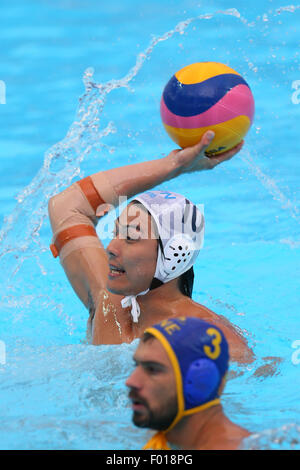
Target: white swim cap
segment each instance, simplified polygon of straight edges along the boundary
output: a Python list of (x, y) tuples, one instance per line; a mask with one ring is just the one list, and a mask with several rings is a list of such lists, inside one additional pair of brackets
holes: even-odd
[(153, 281), (149, 289), (138, 294), (125, 297), (121, 302), (123, 308), (132, 306), (131, 312), (134, 322), (138, 321), (140, 310), (135, 297), (146, 294), (154, 285), (158, 286), (178, 277), (190, 269), (193, 265), (203, 245), (204, 237), (204, 216), (203, 211), (183, 196), (169, 191), (147, 191), (134, 198), (133, 202), (138, 201), (148, 210), (155, 222), (161, 243), (158, 247), (158, 254), (156, 268)]

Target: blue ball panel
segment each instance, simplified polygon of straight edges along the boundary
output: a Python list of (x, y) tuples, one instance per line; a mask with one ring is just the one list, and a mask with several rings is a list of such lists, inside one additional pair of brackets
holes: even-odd
[(240, 84), (248, 85), (246, 81), (239, 75), (233, 74), (223, 74), (214, 76), (202, 82), (194, 84), (183, 84), (179, 82), (175, 75), (171, 78), (164, 89), (163, 96), (164, 101), (168, 109), (174, 114), (185, 117), (195, 116), (204, 112), (213, 106), (229, 91), (234, 87)]

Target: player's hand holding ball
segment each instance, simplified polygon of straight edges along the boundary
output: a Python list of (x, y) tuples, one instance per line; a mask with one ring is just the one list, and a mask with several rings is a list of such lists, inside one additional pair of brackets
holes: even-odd
[(180, 174), (189, 173), (211, 169), (223, 162), (229, 160), (240, 151), (244, 143), (244, 140), (231, 149), (221, 154), (209, 156), (206, 155), (206, 150), (213, 141), (214, 137), (214, 133), (211, 131), (207, 131), (202, 138), (200, 142), (192, 147), (188, 147), (182, 150), (178, 149), (172, 151), (168, 156), (171, 160), (176, 161), (176, 165), (180, 166)]

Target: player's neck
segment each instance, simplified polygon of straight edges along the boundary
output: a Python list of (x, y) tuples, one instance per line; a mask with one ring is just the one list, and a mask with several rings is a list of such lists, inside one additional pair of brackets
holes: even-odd
[(186, 449), (190, 450), (197, 449), (206, 449), (208, 442), (215, 433), (215, 429), (223, 426), (224, 420), (226, 418), (223, 412), (222, 405), (219, 404), (208, 409), (185, 417), (167, 434), (167, 441), (181, 449)]
[[(175, 279), (150, 291), (145, 295), (137, 298), (141, 311), (138, 327), (142, 330), (167, 318), (178, 316), (179, 305), (180, 305), (188, 298), (182, 294), (179, 289), (177, 280)], [(182, 311), (182, 316), (185, 314)]]

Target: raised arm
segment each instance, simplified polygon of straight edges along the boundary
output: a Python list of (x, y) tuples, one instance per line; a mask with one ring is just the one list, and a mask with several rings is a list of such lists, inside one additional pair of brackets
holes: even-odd
[[(49, 213), (53, 234), (53, 239), (51, 247), (54, 256), (58, 256), (69, 280), (75, 291), (86, 307), (91, 310), (97, 306), (99, 299), (99, 294), (106, 286), (109, 268), (107, 256), (102, 244), (97, 235), (95, 227), (100, 217), (104, 215), (113, 207), (118, 207), (120, 196), (125, 196), (129, 198), (139, 193), (152, 188), (181, 174), (209, 169), (224, 161), (229, 159), (240, 150), (241, 145), (217, 157), (206, 157), (204, 152), (212, 139), (208, 131), (203, 137), (201, 142), (193, 147), (182, 150), (174, 150), (167, 157), (117, 168), (95, 174), (71, 185), (70, 187), (49, 200)], [(116, 301), (118, 296), (111, 294), (112, 298)]]

